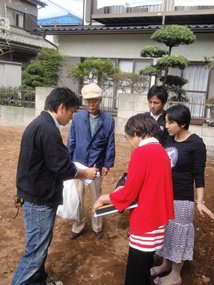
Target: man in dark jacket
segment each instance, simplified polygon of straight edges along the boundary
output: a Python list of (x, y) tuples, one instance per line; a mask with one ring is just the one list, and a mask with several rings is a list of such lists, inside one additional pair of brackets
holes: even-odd
[[(94, 82), (83, 87), (81, 91), (87, 109), (80, 112), (76, 113), (73, 119), (68, 138), (67, 146), (72, 160), (80, 163), (88, 167), (96, 166), (99, 170), (101, 176), (97, 178), (88, 186), (90, 193), (92, 206), (101, 194), (102, 177), (105, 176), (114, 165), (115, 155), (114, 121), (114, 118), (109, 114), (100, 110), (100, 106), (102, 98), (103, 90)], [(82, 182), (80, 186), (77, 190), (80, 198), (81, 210), (80, 222), (74, 221), (73, 223), (70, 238), (73, 239), (77, 238), (83, 231), (85, 225), (84, 212), (84, 186)], [(92, 216), (92, 229), (98, 239), (102, 238), (103, 234), (102, 223), (102, 218), (96, 218)]]
[(30, 123), (24, 132), (22, 139), (17, 171), (17, 178), (16, 182), (17, 190), (17, 195), (23, 202), (24, 218), (26, 237), (26, 245), (25, 252), (19, 263), (14, 275), (11, 285), (54, 285), (63, 285), (61, 281), (53, 282), (47, 282), (47, 274), (45, 270), (45, 261), (52, 238), (57, 206), (62, 203), (63, 180), (74, 178), (85, 178), (94, 179), (96, 176), (97, 168), (91, 168), (84, 170), (77, 169), (70, 159), (69, 153), (63, 143), (60, 133), (60, 125), (65, 126), (71, 119), (79, 104), (79, 97), (68, 88), (56, 88), (47, 97), (45, 103), (45, 110), (35, 119)]
[(150, 112), (147, 113), (156, 120), (160, 128), (157, 139), (158, 139), (160, 143), (164, 146), (166, 139), (168, 135), (168, 132), (165, 126), (165, 118), (166, 112), (164, 109), (166, 103), (168, 98), (168, 94), (167, 90), (164, 86), (160, 85), (162, 86), (153, 85), (149, 90), (147, 96)]

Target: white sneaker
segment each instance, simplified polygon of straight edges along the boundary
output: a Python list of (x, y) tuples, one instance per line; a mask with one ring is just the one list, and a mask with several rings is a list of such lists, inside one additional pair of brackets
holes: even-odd
[(46, 282), (47, 285), (63, 285), (63, 282), (61, 281), (53, 281), (49, 282)]

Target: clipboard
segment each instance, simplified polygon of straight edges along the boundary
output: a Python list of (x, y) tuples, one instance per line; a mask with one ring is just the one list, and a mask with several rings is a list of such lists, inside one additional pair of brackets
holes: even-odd
[[(115, 213), (122, 213), (118, 211), (113, 204), (107, 204), (109, 205), (105, 205), (95, 210), (94, 217), (98, 217), (107, 215)], [(129, 205), (125, 210), (136, 208), (138, 205), (139, 204), (135, 201)]]

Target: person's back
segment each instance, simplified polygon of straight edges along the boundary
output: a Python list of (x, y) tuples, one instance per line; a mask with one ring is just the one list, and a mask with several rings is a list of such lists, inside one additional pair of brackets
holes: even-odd
[(126, 274), (125, 285), (141, 285), (150, 285), (150, 271), (153, 261), (153, 255), (155, 250), (160, 249), (163, 245), (164, 234), (166, 225), (170, 219), (174, 219), (173, 204), (172, 179), (171, 174), (170, 161), (166, 152), (155, 137), (159, 129), (157, 122), (146, 114), (136, 114), (129, 118), (124, 129), (126, 139), (133, 149), (128, 168), (128, 174), (124, 186), (118, 188), (110, 194), (105, 194), (99, 197), (93, 208), (94, 211), (111, 201), (111, 202), (120, 213), (135, 201), (137, 202), (138, 206), (130, 210), (129, 250)]
[[(125, 184), (127, 189), (126, 191), (134, 195), (135, 191), (139, 191), (138, 198), (137, 197), (139, 206), (133, 213), (134, 216), (130, 215), (130, 234), (140, 235), (141, 231), (149, 231), (161, 224), (166, 224), (171, 213), (171, 208), (169, 209), (168, 207), (173, 198), (172, 195), (172, 190), (170, 193), (169, 189), (172, 189), (172, 184), (170, 164), (169, 158), (164, 148), (156, 141), (151, 140), (146, 144), (139, 147), (133, 150), (131, 157), (132, 162), (129, 166), (128, 171), (128, 176)], [(155, 212), (154, 209), (154, 200), (155, 202)]]

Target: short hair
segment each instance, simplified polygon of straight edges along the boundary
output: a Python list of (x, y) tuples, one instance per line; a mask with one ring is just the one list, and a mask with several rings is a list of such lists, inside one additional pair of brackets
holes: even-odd
[(45, 105), (44, 109), (56, 112), (59, 105), (62, 104), (64, 105), (66, 109), (70, 107), (78, 107), (80, 104), (80, 99), (73, 91), (66, 87), (56, 87), (58, 88), (54, 88), (47, 97), (45, 101)]
[(175, 122), (181, 127), (187, 130), (189, 129), (189, 127), (191, 119), (191, 115), (190, 111), (188, 107), (182, 104), (179, 104), (172, 106), (166, 110), (166, 113), (169, 121), (171, 121)]
[(133, 137), (136, 135), (142, 138), (145, 138), (147, 135), (151, 137), (156, 137), (159, 131), (159, 127), (158, 124), (155, 119), (151, 117), (148, 113), (139, 113), (141, 114), (137, 114), (129, 118), (124, 128), (125, 134), (126, 134), (131, 137)]
[(168, 92), (166, 88), (167, 87), (165, 87), (161, 85), (162, 86), (153, 85), (149, 90), (147, 96), (148, 102), (153, 96), (157, 96), (157, 98), (163, 103), (161, 104), (165, 104), (167, 102), (168, 96)]

